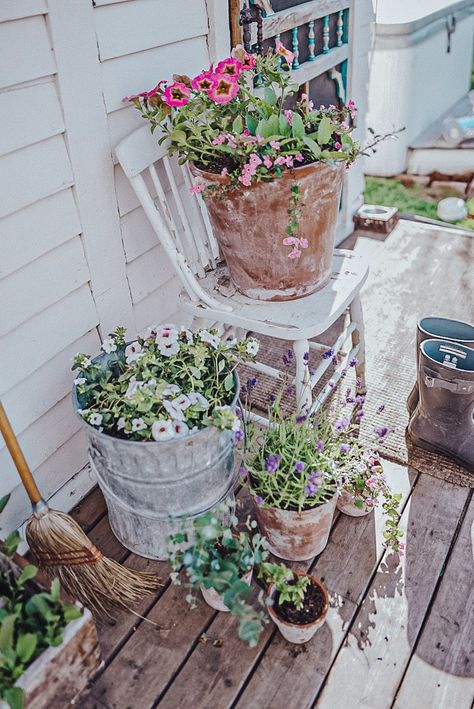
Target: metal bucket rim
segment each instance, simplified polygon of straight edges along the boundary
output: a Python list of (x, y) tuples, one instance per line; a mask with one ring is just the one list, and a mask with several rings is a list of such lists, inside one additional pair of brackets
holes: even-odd
[[(212, 429), (219, 431), (220, 430), (212, 426), (207, 426), (197, 431), (180, 436), (174, 439), (170, 439), (165, 441), (139, 441), (123, 439), (104, 432), (100, 432), (93, 426), (84, 420), (78, 412), (79, 404), (75, 383), (72, 387), (72, 400), (74, 412), (86, 429), (92, 432), (97, 436), (106, 440), (112, 440), (129, 445), (136, 445), (142, 447), (145, 445), (150, 446), (162, 446), (171, 444), (173, 440), (182, 441), (194, 439), (199, 435), (209, 431)], [(235, 369), (233, 373), (235, 388), (235, 392), (233, 400), (228, 406), (235, 407), (239, 399), (240, 391), (240, 380), (237, 372)], [(107, 358), (107, 353), (103, 353), (98, 355), (90, 361), (94, 363)], [(129, 341), (134, 342), (135, 340)]]

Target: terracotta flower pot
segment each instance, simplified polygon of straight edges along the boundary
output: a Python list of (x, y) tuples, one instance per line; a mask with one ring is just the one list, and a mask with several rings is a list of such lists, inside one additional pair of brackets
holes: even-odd
[[(206, 589), (205, 587), (201, 586), (200, 588), (202, 595), (204, 599), (208, 605), (216, 610), (223, 612), (229, 612), (229, 609), (224, 603), (222, 595), (220, 594), (213, 588)], [(242, 580), (250, 586), (252, 578), (253, 572), (253, 568), (246, 573), (246, 574), (242, 576)]]
[(336, 507), (343, 513), (349, 516), (358, 517), (365, 516), (371, 513), (374, 508), (366, 504), (361, 507), (357, 507), (354, 502), (356, 496), (345, 490), (343, 490), (337, 500)]
[(308, 560), (320, 553), (326, 546), (336, 505), (337, 497), (335, 494), (328, 502), (305, 511), (300, 512), (275, 508), (266, 508), (255, 505), (256, 516), (261, 532), (267, 539), (270, 551), (275, 555), (283, 559), (293, 561)]
[[(250, 298), (279, 301), (302, 297), (322, 288), (330, 278), (340, 195), (345, 167), (343, 161), (331, 164), (319, 162), (284, 171), (281, 177), (268, 181), (261, 181), (230, 190), (222, 200), (213, 195), (205, 198), (213, 231), (237, 289)], [(308, 239), (308, 248), (302, 249), (300, 259), (289, 259), (292, 247), (283, 245), (289, 218), (288, 213), (292, 185), (297, 182), (301, 196), (299, 226), (299, 237)], [(229, 177), (202, 171), (191, 164), (191, 172), (205, 183), (229, 184)]]
[[(323, 611), (320, 616), (310, 623), (302, 624), (290, 623), (278, 615), (273, 605), (268, 606), (268, 611), (271, 618), (285, 639), (294, 644), (302, 644), (308, 642), (319, 628), (324, 624), (329, 607), (329, 601), (327, 591), (323, 584), (317, 579), (309, 574), (297, 573), (298, 577), (307, 575), (310, 579), (312, 584), (320, 588), (324, 596), (324, 606)], [(267, 599), (274, 598), (276, 591), (275, 587), (272, 583), (267, 590)]]

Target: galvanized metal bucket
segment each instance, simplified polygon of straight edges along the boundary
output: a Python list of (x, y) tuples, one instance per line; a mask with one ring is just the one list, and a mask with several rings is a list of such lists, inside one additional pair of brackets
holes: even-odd
[[(117, 538), (129, 550), (147, 558), (165, 560), (167, 556), (167, 536), (182, 528), (183, 522), (204, 514), (224, 501), (231, 506), (234, 501), (234, 489), (239, 472), (234, 463), (233, 436), (230, 430), (222, 431), (209, 427), (192, 434), (166, 442), (128, 441), (99, 432), (81, 418), (87, 435), (89, 458), (108, 507), (110, 525)], [(231, 406), (236, 409), (240, 382), (235, 373), (235, 396)], [(75, 409), (80, 408), (74, 388), (73, 399)], [(101, 356), (93, 362), (107, 361), (106, 357)]]

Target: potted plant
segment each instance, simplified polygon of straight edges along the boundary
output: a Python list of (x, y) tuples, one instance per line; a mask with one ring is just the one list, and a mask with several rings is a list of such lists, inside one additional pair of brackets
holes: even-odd
[(293, 571), (283, 564), (276, 564), (265, 562), (259, 567), (259, 576), (268, 586), (266, 600), (270, 617), (277, 626), (284, 638), (292, 643), (300, 644), (308, 642), (319, 628), (324, 624), (329, 607), (327, 590), (321, 582), (310, 574)]
[(315, 107), (305, 93), (297, 99), (291, 98), (298, 89), (291, 76), (292, 53), (277, 41), (277, 48), (263, 56), (249, 54), (240, 46), (233, 50), (233, 55), (193, 77), (175, 75), (171, 84), (161, 81), (152, 90), (128, 97), (123, 101), (132, 101), (151, 124), (151, 131), (158, 129), (160, 143), (166, 141), (170, 155), (177, 153), (181, 164), (188, 163), (195, 178), (193, 190), (205, 199), (214, 233), (237, 288), (249, 297), (267, 300), (284, 300), (304, 296), (324, 286), (330, 277), (340, 193), (345, 170), (361, 152), (359, 143), (351, 137), (356, 110), (353, 100), (340, 107)]
[(74, 366), (78, 373), (74, 383), (73, 398), (76, 409), (86, 428), (91, 462), (106, 500), (112, 529), (120, 541), (130, 550), (150, 558), (167, 559), (166, 539), (172, 530), (169, 518), (188, 519), (212, 508), (223, 500), (232, 498), (237, 473), (234, 467), (233, 436), (241, 436), (240, 421), (236, 413), (239, 385), (235, 368), (242, 358), (252, 359), (258, 349), (258, 342), (251, 338), (230, 345), (221, 341), (215, 329), (195, 332), (171, 325), (150, 328), (133, 342), (125, 342), (125, 329), (119, 328), (102, 343), (103, 353), (94, 359), (82, 354), (76, 356)]
[[(170, 536), (169, 560), (173, 569), (172, 579), (175, 584), (180, 585), (179, 571), (183, 568), (186, 576), (185, 586), (195, 592), (200, 590), (206, 602), (213, 608), (222, 612), (229, 612), (239, 618), (239, 636), (251, 646), (255, 646), (263, 626), (264, 614), (250, 605), (251, 593), (250, 585), (254, 568), (260, 564), (268, 555), (264, 541), (260, 535), (252, 531), (256, 524), (247, 519), (246, 530), (236, 531), (237, 518), (225, 506), (218, 510), (212, 511), (194, 520), (190, 528)], [(188, 602), (194, 606), (197, 598), (191, 593), (187, 597)]]
[(242, 471), (254, 501), (256, 515), (260, 529), (267, 539), (270, 551), (280, 558), (294, 561), (310, 559), (321, 552), (327, 543), (337, 499), (337, 470), (332, 460), (321, 448), (317, 432), (310, 418), (295, 415), (286, 418), (280, 413), (278, 401), (270, 412), (270, 425), (263, 430), (256, 427), (251, 429), (250, 438), (251, 442), (245, 455)]
[[(100, 665), (100, 655), (96, 630), (90, 612), (86, 609), (62, 600), (60, 596), (59, 581), (55, 579), (48, 590), (37, 582), (37, 568), (15, 553), (20, 539), (18, 532), (12, 532), (1, 546), (0, 553), (0, 707), (39, 709), (46, 706), (67, 706), (76, 699)], [(8, 496), (0, 501), (0, 508), (4, 509)]]

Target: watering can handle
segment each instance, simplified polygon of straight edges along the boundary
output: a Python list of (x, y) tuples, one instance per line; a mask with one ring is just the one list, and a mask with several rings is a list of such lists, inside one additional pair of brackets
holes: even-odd
[(2, 403), (0, 401), (0, 430), (23, 484), (32, 504), (38, 504), (42, 499), (41, 494), (34, 480), (31, 472), (12, 428)]

